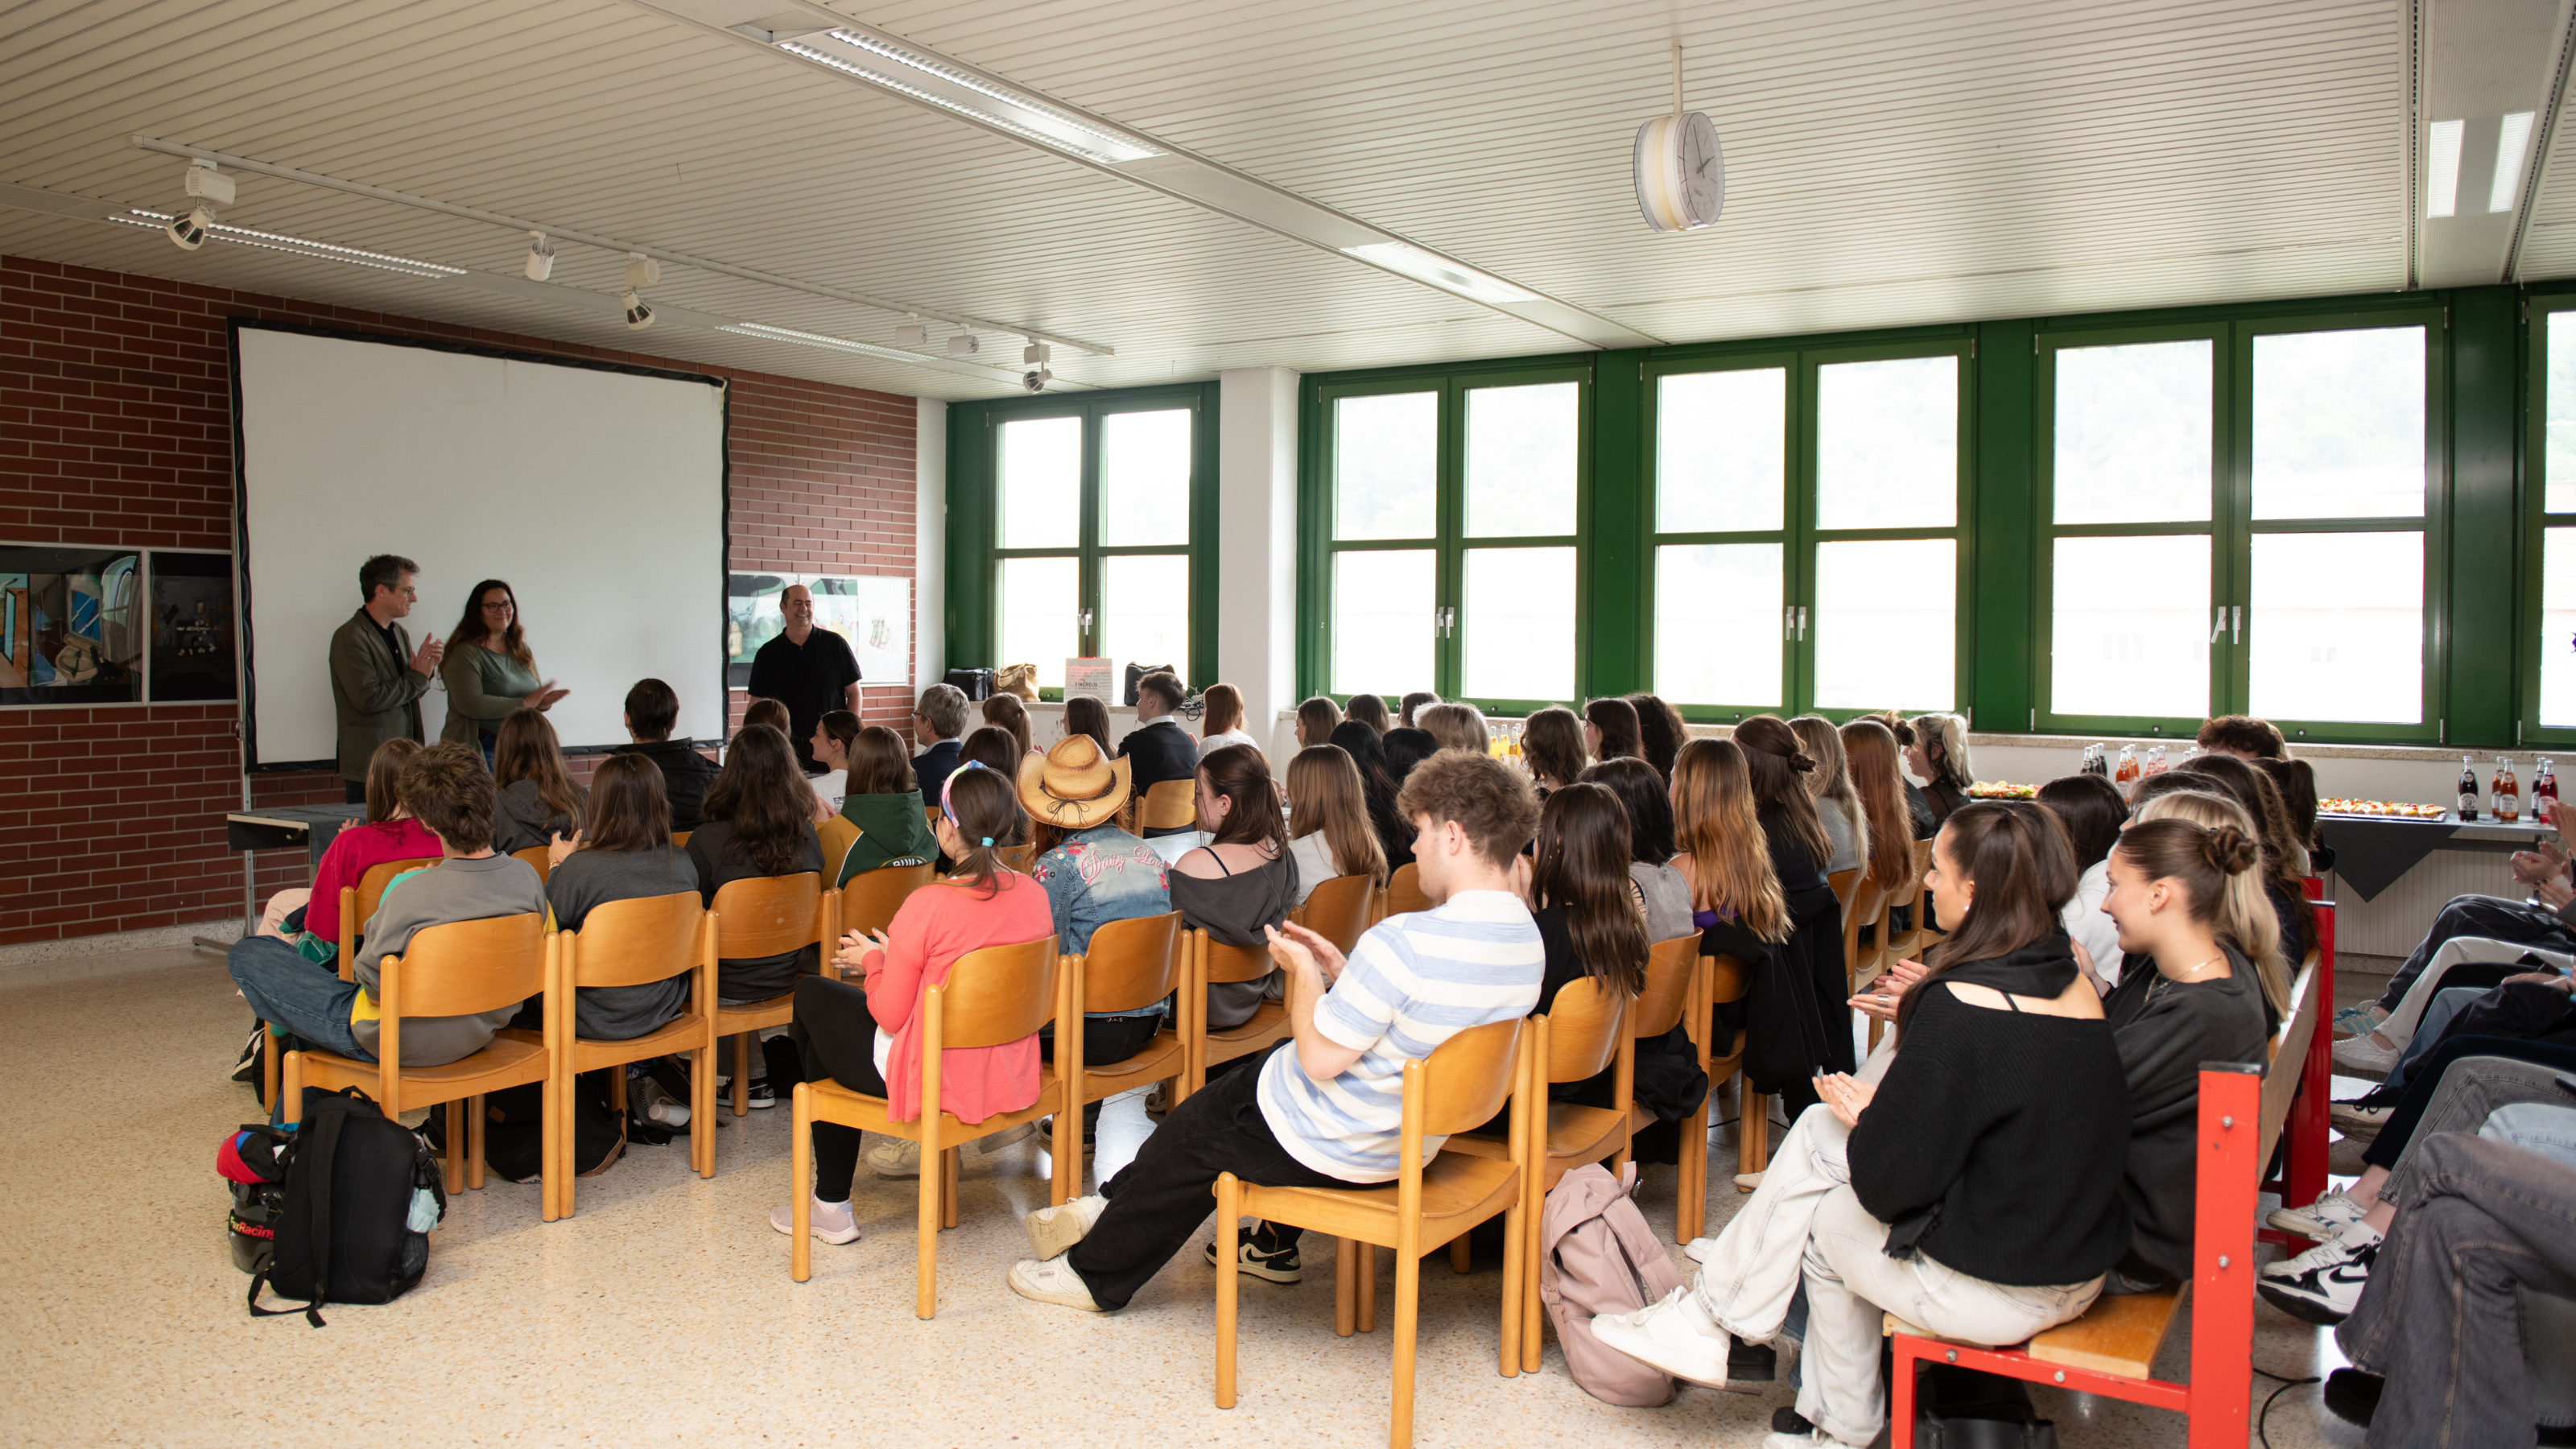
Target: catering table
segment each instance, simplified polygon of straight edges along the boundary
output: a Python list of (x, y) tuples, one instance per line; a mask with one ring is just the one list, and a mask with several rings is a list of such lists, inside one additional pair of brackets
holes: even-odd
[(2436, 849), (2465, 844), (2483, 844), (2498, 848), (2522, 849), (2555, 834), (2554, 829), (2525, 820), (2511, 824), (2486, 820), (2462, 822), (2448, 810), (2438, 819), (2322, 814), (2317, 818), (2320, 841), (2334, 852), (2334, 869), (2342, 885), (2365, 901), (2374, 899)]

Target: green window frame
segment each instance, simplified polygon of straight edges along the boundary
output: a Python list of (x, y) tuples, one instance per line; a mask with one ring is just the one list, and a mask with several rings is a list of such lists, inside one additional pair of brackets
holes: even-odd
[[(2553, 653), (2562, 661), (2561, 690), (2576, 682), (2576, 629), (2564, 621), (2568, 610), (2550, 610), (2552, 541), (2567, 576), (2557, 583), (2557, 592), (2576, 597), (2576, 477), (2571, 477), (2560, 498), (2552, 499), (2552, 463), (2557, 462), (2551, 440), (2553, 409), (2565, 408), (2569, 417), (2557, 430), (2565, 441), (2568, 470), (2576, 474), (2576, 293), (2531, 296), (2525, 311), (2528, 396), (2524, 483), (2519, 511), (2524, 523), (2517, 616), (2523, 645), (2517, 651), (2517, 675), (2521, 687), (2516, 733), (2519, 744), (2555, 747), (2576, 746), (2576, 699), (2570, 699), (2563, 718), (2551, 723), (2548, 693)], [(2554, 397), (2550, 333), (2553, 321), (2568, 319), (2568, 356), (2557, 361), (2571, 381), (2565, 398)], [(2555, 611), (2562, 619), (2554, 628), (2549, 616)]]
[[(1493, 677), (1469, 678), (1470, 669), (1495, 667), (1470, 656), (1477, 639), (1479, 599), (1492, 602), (1494, 594), (1477, 592), (1481, 564), (1508, 551), (1526, 551), (1527, 567), (1561, 570), (1572, 617), (1566, 696), (1582, 687), (1587, 647), (1594, 377), (1588, 364), (1404, 371), (1327, 382), (1308, 380), (1301, 513), (1301, 593), (1304, 599), (1300, 674), (1308, 690), (1346, 701), (1353, 692), (1377, 692), (1391, 698), (1420, 687), (1497, 712), (1524, 712), (1561, 700), (1466, 687)], [(1477, 533), (1469, 516), (1471, 414), (1476, 394), (1495, 389), (1573, 387), (1572, 529), (1564, 532)], [(1432, 409), (1432, 527), (1387, 537), (1339, 537), (1341, 403), (1407, 395), (1429, 397)], [(1366, 570), (1369, 555), (1418, 555), (1431, 572), (1418, 617), (1429, 642), (1427, 677), (1360, 680), (1337, 669), (1336, 588), (1344, 569)], [(1396, 574), (1364, 575), (1378, 596), (1419, 583)], [(1400, 628), (1404, 610), (1380, 616), (1383, 627)], [(1488, 590), (1498, 576), (1483, 575)]]

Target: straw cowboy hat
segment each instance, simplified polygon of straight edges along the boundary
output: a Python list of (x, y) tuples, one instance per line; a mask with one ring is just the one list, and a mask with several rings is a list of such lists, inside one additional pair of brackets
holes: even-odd
[(1131, 761), (1104, 757), (1096, 740), (1086, 733), (1073, 735), (1055, 745), (1043, 755), (1031, 754), (1022, 758), (1017, 778), (1017, 797), (1033, 819), (1069, 829), (1084, 829), (1113, 819), (1131, 794)]

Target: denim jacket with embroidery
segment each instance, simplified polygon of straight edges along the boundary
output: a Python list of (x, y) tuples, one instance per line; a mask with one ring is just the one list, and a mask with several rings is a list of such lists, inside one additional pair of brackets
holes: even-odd
[(1048, 894), (1062, 953), (1075, 954), (1086, 952), (1091, 935), (1099, 926), (1113, 921), (1162, 914), (1170, 910), (1167, 869), (1161, 858), (1141, 839), (1108, 823), (1070, 834), (1034, 862), (1032, 874)]

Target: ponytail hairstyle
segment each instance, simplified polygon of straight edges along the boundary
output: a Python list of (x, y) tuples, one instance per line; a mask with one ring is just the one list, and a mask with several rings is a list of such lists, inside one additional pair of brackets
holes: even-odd
[(2301, 844), (2312, 848), (2317, 844), (2316, 827), (2319, 804), (2313, 768), (2305, 759), (2263, 757), (2246, 762), (2260, 773), (2270, 779), (2279, 793), (2293, 833)]
[(960, 888), (975, 888), (988, 901), (999, 893), (1001, 876), (1012, 873), (999, 859), (998, 844), (1019, 820), (1020, 810), (1011, 776), (978, 763), (961, 764), (943, 786), (941, 809), (961, 837), (954, 872), (945, 883)]
[(1935, 771), (1934, 784), (1945, 782), (1964, 793), (1974, 782), (1964, 720), (1957, 714), (1935, 713), (1918, 716), (1912, 722), (1913, 730)]
[(1308, 747), (1290, 760), (1285, 783), (1293, 811), (1291, 840), (1321, 832), (1337, 873), (1365, 875), (1383, 885), (1389, 874), (1385, 852), (1372, 823), (1368, 796), (1356, 762), (1348, 752), (1330, 743)]
[[(2207, 925), (2251, 962), (2263, 995), (2276, 1016), (2286, 1018), (2290, 1010), (2289, 985), (2281, 959), (2277, 919), (2258, 881), (2261, 850), (2252, 834), (2237, 822), (2205, 827), (2177, 812), (2130, 827), (2113, 851), (2138, 868), (2150, 881), (2171, 879), (2180, 882), (2190, 920)], [(2173, 796), (2164, 798), (2179, 802), (2191, 797)]]
[(1540, 811), (1531, 881), (1532, 899), (1539, 908), (1561, 910), (1584, 974), (1630, 997), (1643, 990), (1649, 946), (1645, 920), (1629, 871), (1630, 835), (1626, 813), (1617, 795), (1604, 785), (1575, 783), (1553, 792)]
[(403, 809), (399, 795), (399, 781), (403, 768), (423, 746), (407, 737), (386, 740), (371, 754), (365, 785), (365, 823), (378, 824), (393, 820)]
[(1241, 844), (1265, 847), (1284, 855), (1290, 842), (1277, 791), (1262, 753), (1252, 746), (1236, 743), (1211, 751), (1198, 762), (1197, 773), (1205, 782), (1210, 793), (1229, 801), (1226, 817), (1213, 834), (1210, 845)]
[(1585, 749), (1575, 713), (1562, 706), (1553, 706), (1533, 712), (1525, 722), (1522, 738), (1524, 762), (1534, 776), (1550, 780), (1558, 786), (1574, 783), (1585, 769)]
[(1946, 820), (1934, 846), (1973, 887), (1973, 903), (1962, 919), (1941, 923), (1950, 933), (1926, 954), (1927, 974), (1909, 988), (1898, 1006), (1898, 1024), (1901, 1033), (1928, 985), (1953, 968), (2003, 957), (2053, 938), (2064, 939), (2059, 914), (2076, 889), (2079, 874), (2066, 830), (2051, 811), (2025, 803), (1980, 801), (1963, 805)]
[(504, 718), (496, 736), (494, 774), (496, 789), (524, 780), (533, 781), (550, 817), (560, 816), (571, 820), (577, 832), (583, 821), (583, 806), (564, 765), (555, 730), (542, 712), (523, 706)]
[(1013, 733), (1022, 756), (1033, 751), (1032, 727), (1024, 704), (1015, 694), (996, 694), (981, 702), (981, 713), (988, 726), (1001, 727)]
[(2264, 888), (2290, 905), (2303, 937), (2315, 939), (2314, 908), (2305, 898), (2302, 879), (2306, 847), (2291, 823), (2290, 814), (2271, 778), (2244, 761), (2225, 754), (2204, 754), (2167, 773), (2182, 773), (2215, 780), (2246, 810), (2261, 850), (2260, 875)]
[(1733, 741), (1703, 737), (1688, 741), (1677, 754), (1671, 790), (1679, 855), (1690, 857), (1694, 908), (1732, 916), (1757, 938), (1774, 943), (1786, 940), (1792, 930), (1785, 901), (1759, 822), (1744, 750)]
[[(2233, 943), (2253, 963), (2266, 998), (2277, 1014), (2286, 1016), (2290, 966), (2282, 957), (2279, 917), (2265, 891), (2259, 868), (2228, 873), (2224, 897), (2213, 917), (2194, 916), (2211, 922), (2216, 933)], [(2167, 791), (2141, 806), (2122, 843), (2150, 824), (2182, 821), (2206, 832), (2233, 831), (2249, 840), (2256, 839), (2251, 820), (2240, 804), (2218, 793), (2199, 791)], [(2153, 880), (2166, 874), (2132, 854)]]
[(1582, 709), (1583, 716), (1601, 735), (1597, 758), (1604, 760), (1624, 756), (1644, 758), (1642, 734), (1637, 709), (1626, 699), (1615, 696), (1592, 699)]
[(1830, 844), (1805, 778), (1815, 772), (1818, 762), (1804, 751), (1799, 735), (1784, 721), (1773, 715), (1755, 715), (1735, 727), (1732, 739), (1746, 754), (1752, 792), (1758, 805), (1783, 810), (1790, 833), (1808, 849), (1820, 874), (1832, 855)]
[(1393, 726), (1384, 699), (1375, 693), (1360, 693), (1352, 696), (1345, 709), (1345, 717), (1368, 725), (1383, 735)]
[(843, 749), (846, 760), (849, 749), (862, 728), (858, 716), (846, 710), (834, 710), (823, 713), (818, 723), (819, 730)]
[(1898, 890), (1911, 879), (1913, 827), (1905, 796), (1899, 742), (1883, 721), (1871, 716), (1848, 721), (1839, 732), (1845, 751), (1847, 769), (1868, 821), (1867, 880), (1885, 891)]

